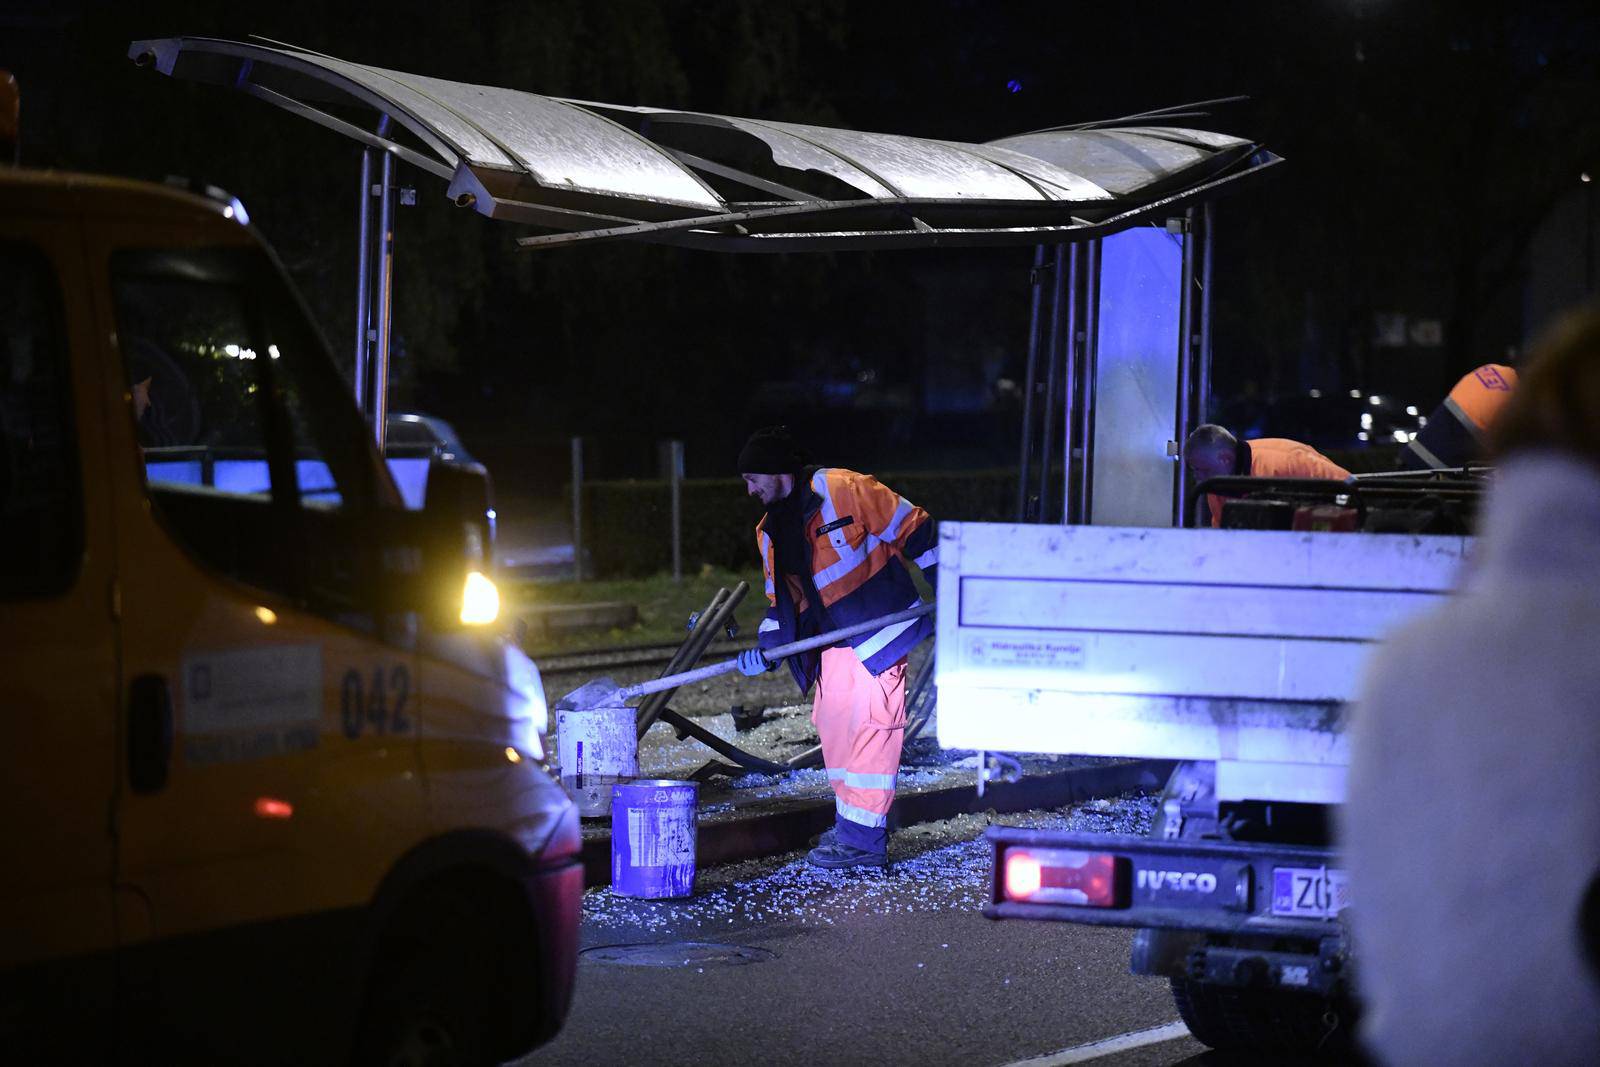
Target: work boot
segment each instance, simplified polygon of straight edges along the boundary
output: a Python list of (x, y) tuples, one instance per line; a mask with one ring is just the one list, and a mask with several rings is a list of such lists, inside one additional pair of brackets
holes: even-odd
[(867, 851), (834, 841), (833, 844), (821, 846), (810, 851), (807, 856), (807, 860), (811, 865), (827, 869), (844, 869), (860, 867), (885, 868), (889, 865), (886, 853)]
[(812, 837), (809, 843), (811, 848), (834, 846), (838, 841), (837, 831), (835, 827), (831, 827)]

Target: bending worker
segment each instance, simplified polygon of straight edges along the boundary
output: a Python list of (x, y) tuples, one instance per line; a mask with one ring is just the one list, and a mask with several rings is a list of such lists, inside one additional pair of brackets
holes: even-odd
[(1484, 458), (1490, 428), (1510, 398), (1517, 383), (1517, 371), (1506, 365), (1489, 364), (1479, 367), (1459, 380), (1449, 394), (1433, 412), (1417, 435), (1401, 449), (1398, 468), (1405, 470), (1418, 470), (1456, 468)]
[[(740, 670), (751, 676), (773, 669), (760, 650), (915, 607), (921, 600), (903, 561), (910, 558), (932, 583), (937, 559), (936, 528), (927, 513), (870, 476), (841, 468), (810, 467), (785, 428), (771, 427), (754, 433), (739, 455), (738, 466), (749, 492), (767, 508), (755, 531), (770, 606), (758, 634), (759, 647), (740, 654)], [(789, 657), (788, 664), (802, 692), (817, 686), (812, 715), (836, 801), (836, 825), (808, 855), (808, 862), (827, 869), (887, 865), (887, 816), (893, 799), (905, 724), (905, 674), (907, 653), (932, 632), (932, 619), (923, 616), (858, 635), (824, 650)]]
[[(1350, 473), (1310, 446), (1288, 439), (1268, 438), (1240, 441), (1230, 431), (1217, 424), (1203, 424), (1192, 432), (1184, 445), (1183, 457), (1198, 482), (1217, 477), (1234, 476), (1330, 479), (1342, 481), (1350, 478)], [(1213, 528), (1221, 525), (1222, 497), (1217, 494), (1208, 494), (1207, 498)]]

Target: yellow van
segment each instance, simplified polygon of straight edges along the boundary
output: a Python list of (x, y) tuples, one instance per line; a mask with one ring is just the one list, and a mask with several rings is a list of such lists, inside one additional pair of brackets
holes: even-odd
[(8, 1062), (494, 1062), (526, 1052), (559, 1029), (571, 997), (581, 881), (577, 816), (544, 764), (545, 699), (537, 671), (494, 627), (482, 472), (434, 464), (423, 509), (406, 511), (323, 341), (276, 260), (231, 204), (163, 187), (97, 177), (0, 169), (0, 856), (0, 1058)]

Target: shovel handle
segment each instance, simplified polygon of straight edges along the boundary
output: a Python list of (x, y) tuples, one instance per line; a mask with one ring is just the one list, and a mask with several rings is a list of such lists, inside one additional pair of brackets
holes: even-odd
[[(901, 611), (801, 640), (763, 650), (764, 658), (774, 663), (795, 654), (829, 646), (841, 639), (930, 614), (936, 605), (932, 602), (925, 602)], [(737, 658), (685, 672), (666, 676), (624, 688), (614, 694), (614, 700), (618, 702), (725, 674), (737, 668)]]

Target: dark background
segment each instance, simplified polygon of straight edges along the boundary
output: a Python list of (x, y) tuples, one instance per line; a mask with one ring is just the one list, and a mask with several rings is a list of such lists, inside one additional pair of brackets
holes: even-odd
[[(323, 0), (111, 3), (0, 1), (0, 62), (22, 85), (23, 163), (159, 179), (178, 173), (236, 193), (285, 260), (346, 367), (353, 340), (358, 149), (352, 142), (241, 95), (138, 71), (125, 55), (135, 37), (256, 34), (392, 69), (547, 93), (975, 141), (1236, 93), (1251, 97), (1191, 123), (1255, 138), (1288, 160), (1268, 181), (1219, 204), (1215, 293), (1216, 413), (1239, 429), (1297, 434), (1268, 415), (1317, 391), (1382, 390), (1427, 412), (1464, 370), (1517, 352), (1554, 312), (1595, 289), (1595, 188), (1580, 177), (1600, 169), (1600, 20), (1591, 4), (1469, 4), (1360, 0), (1245, 4), (944, 2), (544, 0), (343, 6)], [(724, 475), (749, 427), (780, 417), (802, 427), (819, 459), (870, 469), (964, 468), (1015, 462), (1014, 407), (1027, 330), (1027, 250), (738, 256), (629, 245), (516, 252), (522, 230), (452, 206), (434, 177), (401, 171), (419, 201), (398, 211), (393, 406), (446, 416), (509, 492), (553, 494), (566, 473), (566, 438), (585, 435), (596, 475), (653, 475), (659, 439), (684, 438), (691, 475)]]

